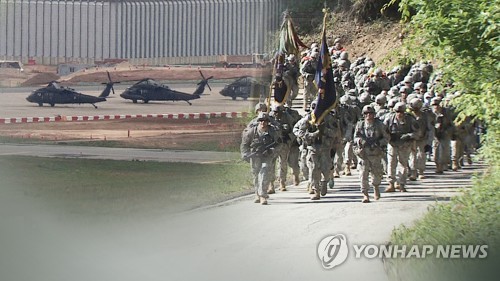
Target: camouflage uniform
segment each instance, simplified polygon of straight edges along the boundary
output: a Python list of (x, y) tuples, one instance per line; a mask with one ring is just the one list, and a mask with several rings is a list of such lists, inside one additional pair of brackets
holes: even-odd
[(433, 98), (431, 102), (435, 116), (435, 131), (433, 145), (434, 161), (436, 165), (436, 173), (441, 174), (445, 170), (447, 170), (450, 162), (450, 150), (451, 138), (454, 129), (453, 124), (452, 118), (448, 110), (440, 106), (441, 99), (437, 98)]
[[(383, 123), (385, 119), (389, 116), (391, 112), (389, 108), (387, 106), (387, 100), (385, 96), (383, 94), (379, 94), (376, 98), (376, 102), (371, 104), (375, 110), (376, 114), (376, 116), (375, 117)], [(384, 150), (384, 154), (382, 158), (382, 164), (384, 173), (387, 173), (388, 168), (387, 159), (387, 150)]]
[(280, 144), (276, 147), (277, 153), (277, 160), (279, 160), (278, 171), (278, 177), (281, 191), (286, 191), (286, 181), (288, 169), (288, 159), (291, 146), (293, 141), (295, 141), (295, 136), (292, 131), (294, 123), (294, 121), (290, 115), (286, 112), (284, 106), (275, 106), (273, 110), (270, 115), (278, 122), (280, 127), (281, 138)]
[(294, 134), (304, 142), (307, 146), (307, 163), (309, 170), (309, 176), (310, 186), (315, 194), (311, 198), (311, 200), (316, 200), (320, 199), (320, 195), (326, 195), (327, 189), (327, 184), (330, 179), (330, 172), (332, 165), (332, 161), (330, 151), (333, 145), (335, 134), (335, 130), (333, 123), (333, 117), (327, 114), (322, 122), (319, 126), (310, 123), (312, 115), (308, 114), (297, 123), (294, 128)]
[(344, 137), (346, 141), (344, 149), (344, 162), (345, 166), (344, 173), (346, 175), (351, 175), (351, 168), (355, 169), (357, 166), (357, 160), (355, 155), (353, 152), (353, 136), (355, 127), (358, 121), (362, 119), (361, 113), (361, 109), (356, 105), (349, 105), (348, 110), (350, 117), (350, 122), (347, 126)]
[[(357, 123), (354, 135), (355, 153), (357, 154), (359, 161), (358, 170), (359, 168), (359, 177), (361, 185), (361, 191), (365, 197), (363, 202), (369, 202), (368, 197), (368, 191), (369, 187), (368, 178), (371, 172), (372, 180), (371, 182), (373, 186), (376, 200), (380, 197), (379, 188), (383, 174), (382, 159), (385, 155), (385, 148), (389, 139), (387, 128), (381, 121), (374, 119), (373, 122), (362, 120)], [(374, 109), (372, 114), (375, 114)]]
[(300, 69), (300, 73), (302, 74), (304, 83), (304, 92), (303, 109), (306, 110), (309, 106), (310, 101), (312, 101), (316, 95), (317, 89), (314, 83), (314, 76), (315, 78), (317, 59), (315, 58), (311, 58), (304, 60), (302, 65)]
[(295, 56), (290, 56), (288, 61), (284, 66), (284, 73), (283, 78), (290, 92), (290, 93), (286, 102), (287, 106), (292, 106), (292, 101), (297, 97), (299, 92), (298, 79), (300, 74), (299, 69), (299, 67), (296, 61)]
[[(257, 126), (249, 126), (242, 132), (242, 142), (240, 148), (242, 158), (247, 161), (250, 161), (254, 178), (254, 185), (256, 197), (255, 203), (267, 204), (267, 198), (269, 197), (267, 193), (267, 187), (269, 186), (271, 175), (274, 171), (272, 168), (272, 162), (274, 161), (276, 152), (275, 147), (279, 139), (278, 132), (271, 126), (267, 126), (264, 128), (260, 124)], [(260, 113), (258, 118), (259, 122), (266, 122), (261, 120), (266, 119), (269, 123), (269, 118), (267, 113)]]
[(410, 101), (411, 113), (415, 118), (418, 124), (419, 128), (419, 136), (416, 138), (411, 151), (409, 165), (411, 171), (410, 174), (410, 180), (416, 180), (418, 175), (418, 178), (423, 179), (424, 175), (426, 158), (426, 153), (429, 149), (429, 137), (432, 135), (431, 132), (434, 129), (433, 124), (434, 117), (431, 111), (426, 110), (422, 111), (421, 109), (423, 104), (421, 100), (416, 99)]
[[(395, 184), (398, 189), (403, 192), (406, 191), (405, 187), (408, 174), (408, 162), (412, 144), (415, 139), (419, 137), (419, 127), (414, 117), (405, 112), (406, 108), (404, 104), (399, 101), (394, 108), (395, 112), (385, 120), (385, 123), (388, 128), (390, 135), (390, 140), (387, 153), (388, 155), (388, 166), (389, 186), (386, 190), (386, 192), (391, 192), (395, 191)], [(397, 116), (398, 114), (402, 115), (402, 120), (398, 120)], [(396, 175), (396, 172), (399, 163), (399, 170)]]
[[(291, 135), (293, 139), (291, 143), (290, 150), (288, 157), (288, 164), (291, 168), (294, 176), (294, 184), (297, 185), (300, 183), (300, 174), (301, 170), (299, 164), (300, 152), (298, 140), (294, 134)], [(285, 107), (286, 112), (291, 116), (292, 122), (292, 130), (295, 125), (302, 117), (297, 110), (295, 110), (289, 107)]]
[(455, 171), (462, 167), (463, 167), (463, 163), (464, 153), (467, 158), (469, 164), (472, 162), (471, 155), (470, 156), (472, 144), (471, 142), (474, 129), (471, 117), (467, 117), (459, 122), (456, 120), (455, 122), (454, 139), (451, 143), (451, 151), (452, 169)]

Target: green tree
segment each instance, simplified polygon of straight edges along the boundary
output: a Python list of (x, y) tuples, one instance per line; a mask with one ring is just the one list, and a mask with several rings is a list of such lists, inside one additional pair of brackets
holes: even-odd
[(500, 0), (391, 0), (388, 4), (399, 4), (399, 9), (403, 17), (403, 23), (407, 25), (408, 35), (405, 46), (410, 57), (415, 60), (425, 59), (437, 62), (447, 81), (453, 81), (453, 91), (460, 91), (462, 95), (452, 101), (459, 111), (459, 119), (468, 116), (474, 116), (485, 123), (488, 129), (483, 148), (483, 155), (489, 163), (497, 166), (500, 159), (500, 147), (499, 143), (500, 133), (500, 96), (499, 92), (500, 64), (499, 60), (500, 52)]

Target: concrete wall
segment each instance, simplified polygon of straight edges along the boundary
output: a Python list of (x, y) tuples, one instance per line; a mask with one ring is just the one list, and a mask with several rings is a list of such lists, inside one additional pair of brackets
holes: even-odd
[(21, 61), (26, 64), (29, 59), (34, 59), (37, 64), (56, 64), (68, 62), (77, 62), (91, 64), (96, 60), (123, 58), (134, 64), (162, 65), (169, 64), (199, 64), (217, 62), (218, 55), (241, 55), (264, 52), (269, 36), (277, 30), (281, 22), (284, 5), (282, 0), (182, 0), (142, 1), (90, 0), (86, 1), (58, 0), (0, 0), (0, 59)]

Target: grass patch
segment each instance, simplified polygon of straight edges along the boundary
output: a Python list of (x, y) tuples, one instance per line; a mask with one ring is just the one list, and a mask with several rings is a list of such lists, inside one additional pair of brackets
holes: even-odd
[(392, 259), (386, 260), (386, 267), (390, 280), (407, 280), (411, 281), (430, 280), (496, 280), (500, 258), (500, 222), (499, 218), (500, 194), (500, 176), (498, 167), (489, 170), (483, 177), (474, 179), (474, 187), (466, 191), (462, 195), (452, 198), (450, 203), (438, 203), (430, 208), (428, 213), (411, 227), (401, 226), (395, 229), (392, 234), (391, 241), (392, 245), (406, 245), (408, 249), (413, 245), (488, 245), (488, 257), (484, 259), (437, 258), (433, 255), (424, 259)]
[(103, 215), (124, 216), (155, 213), (159, 214), (183, 211), (218, 202), (243, 194), (251, 193), (251, 174), (248, 164), (241, 162), (222, 164), (167, 163), (105, 160), (47, 158), (16, 156), (0, 156), (0, 193), (9, 194), (9, 191), (22, 192), (23, 196), (36, 200), (54, 212), (86, 216), (99, 216)]

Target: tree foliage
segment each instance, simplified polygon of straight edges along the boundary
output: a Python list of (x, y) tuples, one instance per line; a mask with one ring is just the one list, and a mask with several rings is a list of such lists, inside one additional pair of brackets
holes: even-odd
[(421, 59), (430, 60), (438, 63), (438, 67), (443, 73), (446, 80), (454, 82), (451, 91), (459, 91), (463, 94), (454, 100), (454, 104), (460, 112), (459, 117), (473, 116), (484, 122), (487, 126), (488, 132), (484, 156), (493, 163), (498, 164), (500, 159), (500, 148), (498, 142), (500, 135), (500, 95), (499, 91), (500, 77), (500, 64), (499, 60), (500, 52), (500, 0), (393, 0), (389, 3), (399, 2), (399, 8), (403, 18), (403, 22), (407, 25), (408, 35), (405, 46), (410, 56), (417, 60)]

